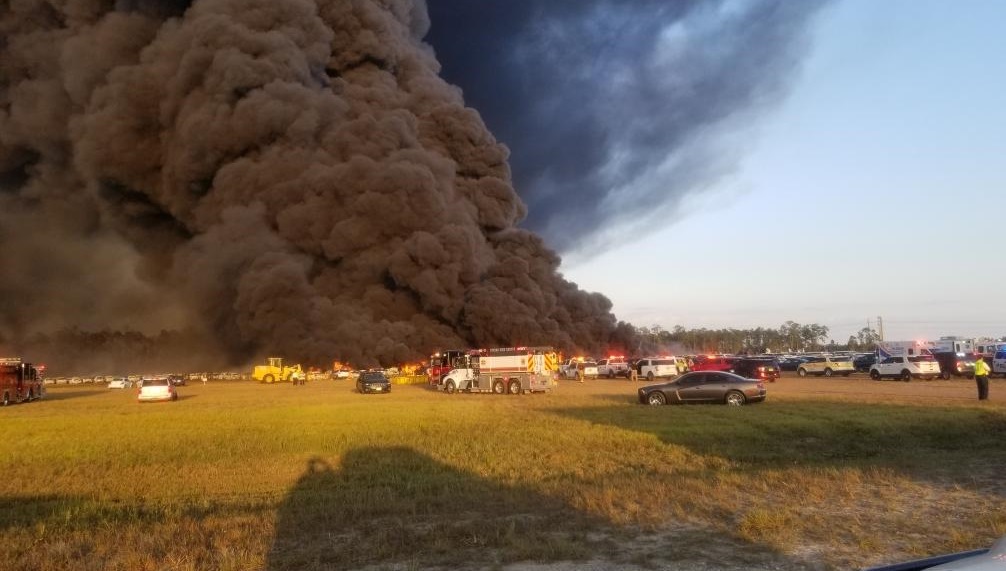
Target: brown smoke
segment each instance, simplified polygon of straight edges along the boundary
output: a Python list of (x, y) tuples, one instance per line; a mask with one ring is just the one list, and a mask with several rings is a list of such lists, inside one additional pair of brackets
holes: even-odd
[(465, 107), (459, 90), (442, 81), (432, 49), (421, 41), (429, 24), (424, 3), (405, 0), (201, 0), (192, 2), (21, 1), (7, 4), (0, 27), (4, 57), (0, 69), (0, 264), (12, 270), (0, 284), (0, 315), (11, 324), (15, 344), (36, 333), (67, 327), (154, 332), (185, 327), (202, 333), (236, 362), (267, 352), (322, 365), (336, 358), (361, 365), (402, 362), (441, 347), (546, 344), (598, 351), (627, 328), (618, 328), (606, 297), (581, 291), (557, 273), (559, 258), (536, 236), (515, 226), (527, 213), (511, 184), (507, 149), (492, 137), (475, 111)]

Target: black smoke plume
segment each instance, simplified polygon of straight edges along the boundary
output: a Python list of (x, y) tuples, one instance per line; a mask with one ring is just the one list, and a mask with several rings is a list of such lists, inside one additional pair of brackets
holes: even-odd
[[(31, 351), (32, 339), (60, 330), (191, 331), (192, 362), (220, 353), (234, 364), (268, 353), (321, 365), (340, 358), (361, 366), (410, 360), (440, 347), (546, 344), (596, 351), (625, 337), (630, 328), (617, 322), (604, 295), (582, 291), (558, 274), (559, 258), (538, 236), (516, 226), (528, 211), (512, 187), (507, 149), (489, 133), (477, 112), (465, 106), (460, 90), (441, 80), (433, 49), (422, 41), (430, 24), (424, 3), (405, 0), (200, 0), (196, 1), (26, 0), (4, 3), (0, 23), (0, 306), (4, 351)], [(59, 361), (59, 350), (33, 358)]]
[(597, 250), (666, 226), (688, 194), (700, 192), (734, 168), (740, 146), (736, 126), (747, 123), (782, 96), (806, 50), (808, 24), (824, 3), (820, 0), (509, 0), (505, 1), (429, 0), (432, 25), (427, 39), (435, 48), (445, 79), (463, 88), (466, 102), (478, 109), (497, 138), (511, 149), (514, 185), (529, 208), (524, 226), (543, 236), (549, 245), (565, 253)]

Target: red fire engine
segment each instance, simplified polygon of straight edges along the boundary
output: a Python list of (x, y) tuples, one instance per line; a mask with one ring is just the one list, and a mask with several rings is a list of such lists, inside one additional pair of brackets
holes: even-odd
[(459, 391), (504, 394), (522, 394), (528, 392), (548, 392), (554, 389), (560, 356), (552, 347), (509, 347), (503, 348), (479, 349), (459, 352), (458, 359), (452, 363), (451, 367), (442, 373), (437, 384), (439, 389), (449, 394)]
[(41, 370), (44, 370), (44, 366), (35, 366), (30, 363), (23, 362), (21, 358), (0, 358), (0, 405), (6, 406), (13, 402), (17, 403), (35, 400), (43, 397), (44, 393)]
[(442, 377), (455, 368), (459, 368), (463, 366), (468, 351), (462, 350), (446, 350), (436, 353), (431, 356), (427, 373), (430, 385), (439, 385)]

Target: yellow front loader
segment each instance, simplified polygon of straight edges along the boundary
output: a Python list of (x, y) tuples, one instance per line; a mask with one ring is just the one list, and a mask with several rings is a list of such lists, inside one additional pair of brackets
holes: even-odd
[(255, 365), (252, 376), (255, 380), (269, 384), (276, 382), (284, 382), (291, 381), (295, 384), (302, 384), (306, 381), (306, 376), (299, 364), (292, 366), (283, 366), (283, 359), (276, 357), (268, 357), (268, 365)]

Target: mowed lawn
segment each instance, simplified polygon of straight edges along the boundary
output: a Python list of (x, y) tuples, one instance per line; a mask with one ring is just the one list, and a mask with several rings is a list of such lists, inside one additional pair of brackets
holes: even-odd
[(178, 402), (137, 404), (135, 391), (83, 386), (50, 388), (48, 400), (0, 409), (4, 446), (0, 461), (0, 569), (188, 569), (521, 568), (527, 562), (577, 562), (630, 569), (705, 563), (712, 568), (849, 568), (987, 546), (1006, 532), (1006, 406), (962, 399), (912, 398), (913, 383), (884, 383), (884, 398), (799, 392), (787, 388), (830, 381), (785, 379), (770, 386), (766, 403), (736, 408), (722, 406), (646, 407), (635, 403), (635, 387), (627, 381), (564, 382), (552, 395), (442, 395), (423, 386), (396, 386), (388, 395), (359, 395), (348, 381), (320, 381), (301, 386), (227, 382), (181, 387)]

